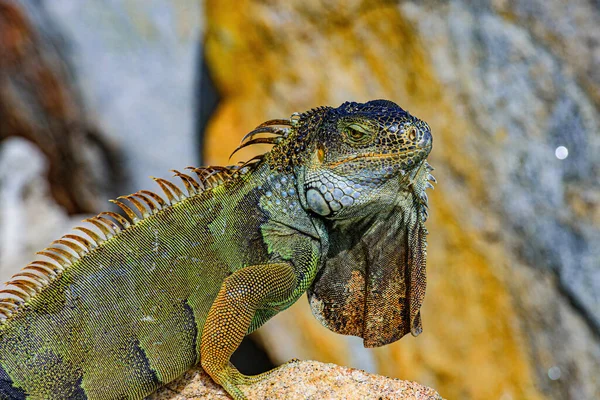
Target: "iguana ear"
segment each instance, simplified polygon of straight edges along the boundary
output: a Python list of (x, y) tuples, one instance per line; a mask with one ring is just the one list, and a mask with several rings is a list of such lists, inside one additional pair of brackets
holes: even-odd
[(426, 283), (425, 266), (426, 250), (425, 237), (426, 231), (416, 211), (405, 212), (397, 208), (386, 218), (379, 218), (361, 235), (357, 243), (333, 240), (326, 263), (308, 291), (309, 300), (314, 316), (325, 326), (338, 333), (363, 337), (365, 347), (378, 347), (395, 341), (410, 332), (415, 336), (421, 333), (422, 329), (420, 311), (424, 296)]

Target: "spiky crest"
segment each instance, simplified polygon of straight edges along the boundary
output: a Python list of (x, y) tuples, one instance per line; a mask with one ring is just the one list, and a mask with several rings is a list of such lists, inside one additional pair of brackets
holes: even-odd
[[(229, 182), (255, 169), (269, 152), (265, 152), (244, 162), (229, 166), (186, 167), (197, 175), (197, 180), (191, 176), (175, 170), (173, 175), (180, 178), (187, 193), (183, 192), (177, 185), (164, 179), (152, 177), (163, 191), (164, 197), (148, 190), (141, 190), (127, 196), (122, 196), (110, 201), (122, 209), (127, 217), (108, 211), (84, 220), (91, 227), (79, 226), (73, 229), (82, 233), (69, 233), (51, 243), (49, 247), (37, 253), (47, 259), (33, 261), (4, 284), (4, 288), (0, 289), (0, 326), (4, 324), (26, 303), (57, 279), (65, 269), (75, 264), (94, 251), (105, 242), (144, 220), (186, 199), (199, 195)], [(288, 120), (272, 120), (264, 122), (244, 137), (235, 152), (242, 148), (261, 143), (277, 144), (294, 123), (294, 116)], [(254, 138), (260, 134), (276, 135), (268, 138)]]

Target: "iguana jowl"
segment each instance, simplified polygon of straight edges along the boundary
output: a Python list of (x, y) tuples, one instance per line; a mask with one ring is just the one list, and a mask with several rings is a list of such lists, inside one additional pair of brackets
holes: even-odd
[(364, 104), (348, 102), (338, 108), (322, 107), (281, 120), (266, 121), (243, 139), (241, 147), (257, 143), (274, 143), (272, 151), (237, 166), (192, 169), (198, 178), (177, 172), (188, 194), (166, 180), (156, 179), (166, 198), (144, 190), (118, 200), (128, 218), (109, 212), (87, 220), (92, 226), (76, 228), (84, 234), (67, 234), (40, 253), (47, 259), (33, 262), (12, 278), (0, 293), (0, 398), (80, 398), (101, 399), (142, 398), (200, 361), (203, 368), (236, 399), (244, 398), (239, 386), (258, 378), (242, 376), (228, 361), (243, 338), (308, 291), (312, 312), (328, 329), (362, 337), (366, 346), (378, 346), (395, 341), (410, 331), (414, 336), (421, 332), (420, 308), (425, 290), (425, 276), (427, 199), (425, 191), (433, 178), (426, 160), (433, 144), (429, 126), (390, 101), (376, 100)]

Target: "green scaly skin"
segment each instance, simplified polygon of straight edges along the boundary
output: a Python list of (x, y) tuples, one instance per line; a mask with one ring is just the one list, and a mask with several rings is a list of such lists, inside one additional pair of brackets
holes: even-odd
[(45, 250), (46, 262), (34, 262), (12, 279), (0, 295), (0, 369), (0, 399), (44, 398), (141, 399), (161, 385), (170, 382), (198, 363), (237, 400), (245, 398), (239, 386), (265, 378), (243, 376), (228, 361), (244, 336), (293, 303), (307, 290), (314, 315), (333, 331), (364, 337), (366, 346), (378, 346), (398, 339), (408, 332), (419, 334), (421, 327), (419, 310), (424, 293), (426, 195), (431, 167), (424, 161), (432, 148), (429, 126), (386, 100), (363, 103), (345, 103), (337, 109), (324, 107), (293, 115), (289, 121), (271, 120), (252, 132), (241, 147), (260, 142), (275, 143), (273, 150), (241, 167), (196, 169), (198, 180), (179, 173), (191, 193), (184, 196), (174, 185), (158, 180), (170, 202), (144, 191), (127, 197), (133, 206), (125, 207), (129, 220), (109, 214), (91, 221), (108, 235), (106, 240), (87, 230), (88, 237), (67, 235)]

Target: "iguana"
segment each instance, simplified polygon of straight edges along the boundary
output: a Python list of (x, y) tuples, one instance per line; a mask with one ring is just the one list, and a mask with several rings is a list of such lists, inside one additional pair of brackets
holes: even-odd
[(328, 328), (339, 333), (361, 336), (366, 347), (380, 346), (421, 331), (420, 309), (425, 291), (427, 197), (425, 191), (434, 179), (426, 159), (433, 145), (429, 126), (388, 100), (377, 100), (364, 103), (347, 102), (337, 108), (321, 107), (293, 115), (289, 120), (273, 120), (263, 123), (245, 137), (238, 149), (258, 143), (273, 143), (271, 151), (234, 166), (191, 168), (198, 178), (175, 171), (186, 191), (166, 180), (155, 178), (165, 197), (143, 190), (115, 201), (128, 217), (108, 211), (86, 220), (91, 225), (76, 228), (81, 234), (67, 234), (39, 253), (44, 259), (30, 263), (0, 290), (0, 398), (140, 399), (181, 375), (198, 362), (235, 400), (245, 398), (239, 386), (264, 378), (243, 376), (228, 361), (244, 336), (296, 301), (307, 290), (313, 314)]

